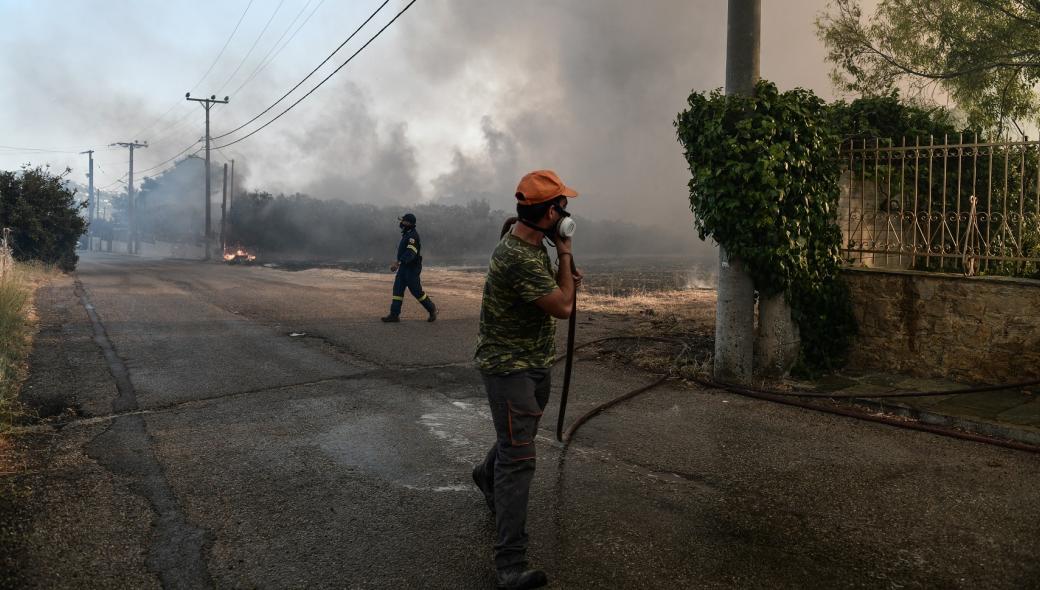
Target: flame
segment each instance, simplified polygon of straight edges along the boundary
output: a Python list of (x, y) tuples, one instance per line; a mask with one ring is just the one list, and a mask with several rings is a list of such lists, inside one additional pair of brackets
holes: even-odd
[(239, 261), (252, 262), (256, 260), (256, 255), (241, 246), (237, 246), (232, 248), (225, 248), (223, 256), (224, 260), (227, 262)]

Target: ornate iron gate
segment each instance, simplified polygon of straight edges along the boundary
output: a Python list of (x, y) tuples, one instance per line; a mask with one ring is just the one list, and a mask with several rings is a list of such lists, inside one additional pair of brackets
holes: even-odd
[(851, 265), (953, 272), (1040, 276), (1040, 141), (1027, 140), (994, 142), (979, 141), (977, 136), (966, 142), (963, 134), (951, 142), (949, 137), (893, 141), (884, 139), (848, 141), (840, 149), (843, 166), (841, 207), (838, 215), (845, 240), (845, 254)]

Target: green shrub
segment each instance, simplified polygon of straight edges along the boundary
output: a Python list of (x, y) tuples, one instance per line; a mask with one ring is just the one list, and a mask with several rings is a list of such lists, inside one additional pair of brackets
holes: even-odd
[(841, 365), (856, 327), (847, 289), (840, 274), (842, 236), (837, 222), (840, 165), (838, 157), (839, 135), (835, 132), (827, 105), (810, 91), (798, 89), (782, 93), (770, 82), (760, 81), (753, 96), (727, 96), (718, 90), (709, 93), (693, 92), (688, 99), (688, 109), (678, 114), (675, 124), (692, 176), (689, 184), (691, 209), (701, 238), (710, 237), (745, 264), (757, 290), (764, 295), (784, 294), (799, 327), (802, 343), (798, 368), (807, 373)]
[(48, 264), (53, 264), (67, 272), (74, 270), (78, 259), (76, 248), (80, 237), (86, 230), (86, 222), (79, 213), (87, 204), (76, 200), (75, 190), (66, 187), (65, 176), (69, 173), (68, 169), (62, 174), (54, 174), (46, 167), (24, 168), (20, 172), (0, 171), (0, 226), (12, 229), (11, 246), (15, 259), (22, 261), (36, 260)]

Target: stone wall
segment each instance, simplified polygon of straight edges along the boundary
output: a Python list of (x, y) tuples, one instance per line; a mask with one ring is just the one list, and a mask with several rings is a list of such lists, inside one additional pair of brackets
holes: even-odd
[(994, 277), (972, 277), (903, 271), (864, 269), (848, 269), (845, 274), (851, 287), (853, 304), (860, 331), (850, 351), (849, 369), (889, 370), (925, 377), (943, 377), (977, 383), (995, 383), (1040, 378), (1040, 281)]

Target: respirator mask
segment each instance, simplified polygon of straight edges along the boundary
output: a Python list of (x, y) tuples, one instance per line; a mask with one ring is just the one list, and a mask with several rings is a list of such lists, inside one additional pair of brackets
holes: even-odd
[(556, 237), (570, 238), (574, 235), (576, 228), (576, 223), (565, 209), (554, 203), (552, 206), (561, 217), (551, 228), (543, 228), (533, 222), (523, 219), (518, 220), (527, 226), (542, 232), (546, 237), (555, 242)]

